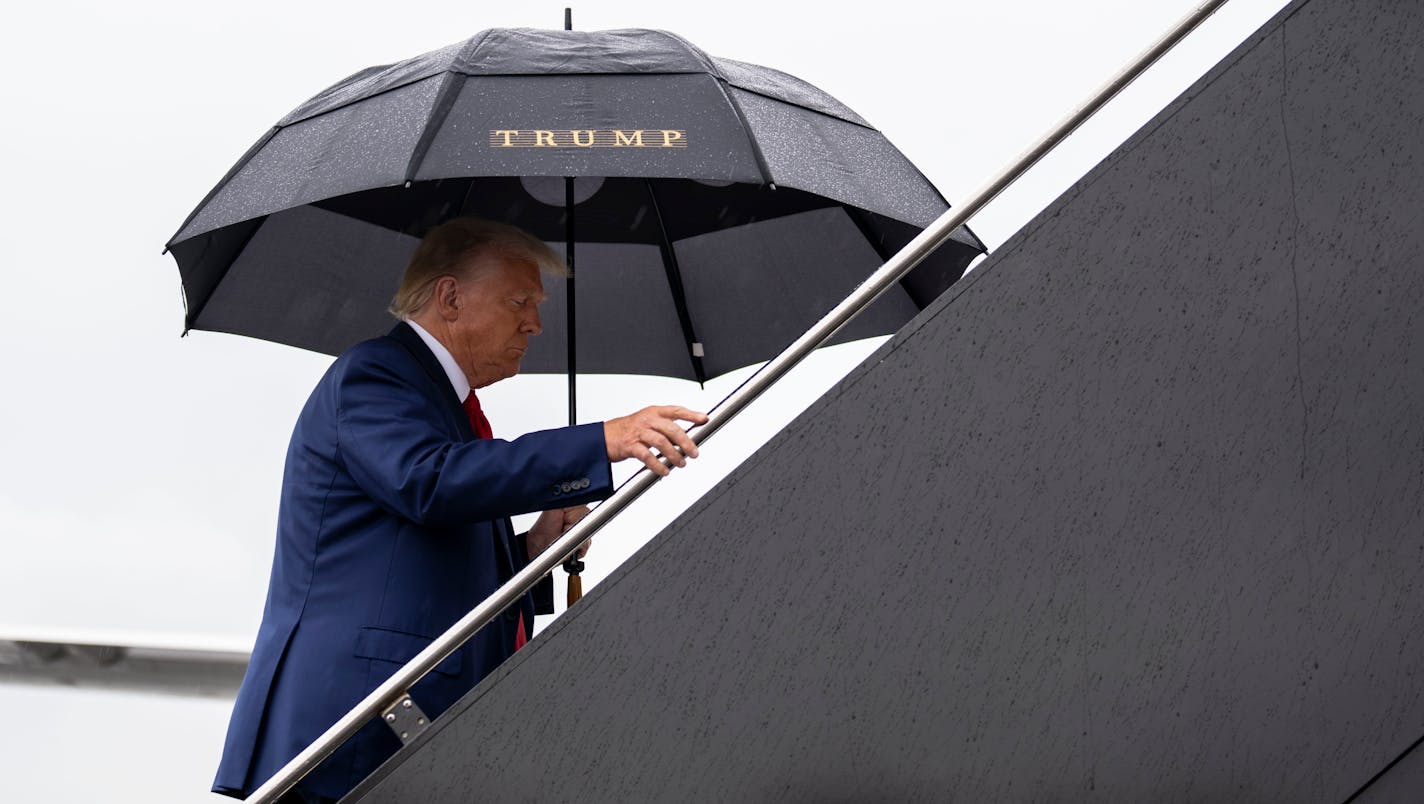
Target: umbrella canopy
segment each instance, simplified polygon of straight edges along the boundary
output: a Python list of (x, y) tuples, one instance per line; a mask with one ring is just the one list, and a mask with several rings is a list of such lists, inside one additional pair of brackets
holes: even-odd
[[(180, 267), (187, 310), (186, 327), (243, 334), (333, 354), (390, 327), (384, 308), (419, 237), (441, 221), (467, 214), (513, 223), (552, 243), (565, 241), (571, 210), (576, 221), (579, 368), (591, 372), (658, 374), (700, 380), (767, 358), (786, 345), (945, 209), (946, 201), (898, 150), (850, 109), (804, 81), (773, 69), (709, 56), (674, 34), (653, 30), (573, 31), (490, 29), (457, 44), (398, 63), (360, 71), (302, 104), (259, 140), (189, 217), (168, 245)], [(958, 278), (984, 246), (963, 230), (841, 334), (842, 341), (892, 332)], [(564, 371), (563, 288), (550, 282), (544, 337), (533, 341), (523, 371)]]

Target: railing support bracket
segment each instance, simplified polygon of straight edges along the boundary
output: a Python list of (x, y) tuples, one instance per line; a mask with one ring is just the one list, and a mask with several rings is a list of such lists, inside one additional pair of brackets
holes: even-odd
[(389, 726), (405, 746), (429, 726), (430, 720), (407, 693), (381, 713), (381, 719)]

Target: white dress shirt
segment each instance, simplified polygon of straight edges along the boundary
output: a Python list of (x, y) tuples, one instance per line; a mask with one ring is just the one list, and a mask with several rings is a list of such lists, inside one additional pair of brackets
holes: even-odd
[(411, 319), (405, 319), (406, 323), (412, 328), (432, 352), (446, 373), (459, 400), (463, 403), (471, 392), (472, 388), (466, 376), (448, 349), (422, 327)]

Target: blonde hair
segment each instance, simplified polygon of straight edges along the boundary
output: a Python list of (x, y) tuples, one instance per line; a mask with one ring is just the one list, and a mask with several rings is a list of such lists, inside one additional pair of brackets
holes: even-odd
[(470, 217), (450, 220), (432, 229), (421, 241), (405, 270), (398, 289), (388, 309), (393, 316), (402, 320), (413, 316), (430, 301), (437, 281), (444, 276), (452, 276), (464, 282), (472, 277), (471, 267), (479, 257), (492, 254), (533, 263), (543, 272), (557, 276), (568, 276), (568, 270), (557, 253), (541, 240), (512, 225)]

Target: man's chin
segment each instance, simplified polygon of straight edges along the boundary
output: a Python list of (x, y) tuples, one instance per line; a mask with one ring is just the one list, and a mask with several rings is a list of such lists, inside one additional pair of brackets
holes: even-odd
[(496, 383), (514, 376), (518, 374), (520, 368), (517, 362), (512, 367), (505, 365), (496, 366), (492, 365), (481, 375), (479, 384), (473, 387), (480, 388), (487, 387)]

